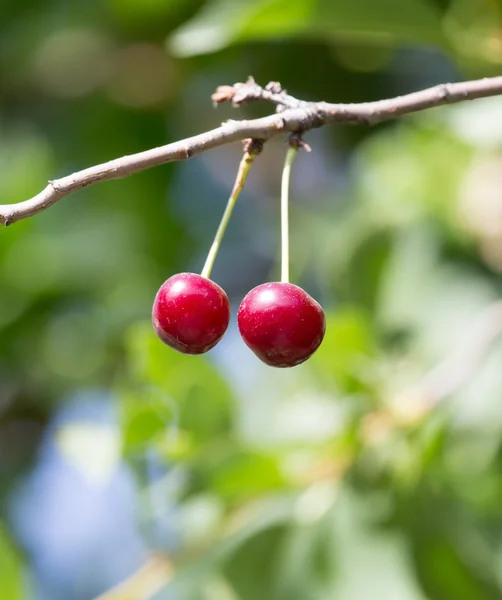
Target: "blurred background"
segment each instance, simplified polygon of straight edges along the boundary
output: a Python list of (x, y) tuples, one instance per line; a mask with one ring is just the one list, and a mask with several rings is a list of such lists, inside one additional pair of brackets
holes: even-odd
[[(4, 600), (366, 600), (484, 600), (502, 598), (502, 348), (496, 339), (502, 328), (502, 97), (427, 111), (373, 128), (349, 126), (314, 130), (306, 136), (313, 152), (300, 154), (293, 169), (291, 218), (292, 278), (324, 305), (328, 325), (324, 345), (308, 363), (290, 370), (273, 370), (260, 363), (239, 338), (234, 315), (241, 299), (254, 285), (279, 278), (279, 181), (286, 145), (281, 137), (269, 142), (252, 170), (212, 273), (229, 294), (234, 312), (229, 332), (215, 349), (202, 358), (178, 355), (155, 338), (150, 321), (152, 301), (161, 283), (176, 271), (200, 271), (235, 177), (241, 145), (224, 146), (183, 163), (165, 165), (125, 179), (97, 185), (67, 198), (45, 212), (0, 231), (0, 595)], [(498, 0), (234, 0), (2, 0), (0, 31), (0, 202), (12, 203), (28, 199), (51, 180), (97, 163), (164, 144), (216, 127), (224, 120), (269, 115), (272, 106), (211, 107), (213, 89), (254, 76), (261, 85), (275, 79), (300, 99), (356, 103), (390, 97), (441, 83), (501, 74), (502, 63), (502, 3)]]

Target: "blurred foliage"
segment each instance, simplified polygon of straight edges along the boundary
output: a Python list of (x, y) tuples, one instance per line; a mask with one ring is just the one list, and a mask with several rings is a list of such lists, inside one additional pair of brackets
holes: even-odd
[(21, 581), (21, 566), (19, 557), (9, 542), (5, 531), (3, 529), (0, 533), (0, 575), (2, 582), (3, 595), (8, 598), (14, 600), (19, 600), (23, 597)]
[[(0, 232), (0, 501), (4, 526), (0, 531), (0, 578), (5, 599), (38, 597), (42, 546), (23, 544), (9, 515), (18, 503), (17, 486), (35, 470), (44, 448), (40, 443), (70, 394), (101, 388), (115, 396), (120, 429), (83, 422), (56, 430), (57, 449), (68, 465), (101, 489), (123, 465), (135, 476), (136, 519), (143, 543), (159, 556), (104, 598), (142, 598), (193, 600), (366, 600), (481, 600), (501, 598), (502, 391), (501, 348), (496, 343), (467, 383), (433, 409), (416, 385), (427, 372), (464, 343), (478, 315), (501, 296), (502, 257), (502, 100), (495, 98), (430, 111), (370, 130), (360, 127), (323, 129), (307, 134), (314, 151), (295, 162), (291, 219), (293, 277), (325, 306), (328, 326), (324, 345), (308, 363), (289, 371), (274, 371), (258, 363), (238, 337), (234, 321), (224, 341), (207, 356), (187, 358), (168, 349), (155, 337), (150, 324), (151, 303), (161, 282), (175, 271), (200, 271), (238, 164), (238, 145), (222, 148), (182, 164), (168, 165), (118, 181), (92, 186), (37, 216)], [(278, 79), (298, 98), (354, 102), (389, 97), (450, 80), (499, 74), (502, 62), (502, 4), (496, 0), (123, 0), (16, 2), (3, 3), (0, 43), (0, 198), (3, 203), (19, 202), (38, 192), (48, 180), (96, 163), (193, 135), (228, 119), (266, 114), (270, 106), (212, 109), (209, 98), (216, 86), (255, 77), (260, 83)], [(278, 192), (284, 140), (271, 140), (256, 163), (216, 263), (214, 277), (228, 292), (235, 309), (248, 289), (278, 275)], [(76, 587), (52, 591), (51, 600), (86, 600), (92, 596)], [(59, 511), (38, 516), (50, 528)], [(130, 548), (121, 545), (116, 554), (126, 556)]]

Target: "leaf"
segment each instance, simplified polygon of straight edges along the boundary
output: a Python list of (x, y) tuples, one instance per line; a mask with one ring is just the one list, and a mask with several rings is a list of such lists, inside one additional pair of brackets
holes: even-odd
[(473, 59), (494, 64), (499, 66), (502, 55), (500, 45), (494, 41), (499, 39), (502, 22), (502, 0), (494, 0), (490, 3), (483, 0), (465, 0), (461, 1), (451, 2), (446, 15), (445, 21), (449, 37), (456, 52), (465, 59), (467, 64), (472, 64)]
[(320, 377), (327, 374), (335, 379), (336, 384), (342, 388), (350, 387), (358, 377), (358, 372), (374, 352), (375, 344), (372, 334), (370, 317), (364, 312), (353, 307), (342, 307), (337, 310), (326, 314), (326, 334), (322, 345), (311, 360), (311, 364), (319, 373)]
[(169, 46), (171, 51), (178, 56), (189, 56), (214, 52), (225, 48), (234, 41), (240, 24), (248, 19), (248, 15), (252, 10), (253, 3), (239, 0), (217, 0), (204, 4), (203, 8), (190, 20), (177, 30), (169, 39)]
[(440, 16), (430, 3), (424, 0), (380, 0), (376, 2), (369, 0), (320, 0), (318, 6), (316, 17), (315, 27), (320, 31), (331, 37), (335, 34), (341, 34), (365, 39), (376, 38), (394, 40), (437, 43), (443, 43), (443, 38)]
[[(227, 534), (209, 548), (196, 559), (188, 563), (177, 572), (174, 584), (178, 597), (187, 600), (197, 600), (201, 598), (200, 591), (213, 576), (217, 570), (223, 569), (231, 585), (235, 577), (238, 581), (234, 587), (239, 592), (238, 599), (243, 600), (249, 596), (242, 596), (242, 585), (249, 589), (252, 598), (271, 598), (268, 594), (261, 595), (255, 588), (254, 584), (267, 586), (269, 582), (262, 577), (261, 569), (257, 569), (255, 562), (269, 564), (272, 553), (269, 542), (273, 542), (277, 535), (281, 537), (287, 530), (296, 506), (296, 495), (267, 495), (254, 502), (247, 503), (235, 512), (226, 527)], [(260, 577), (255, 576), (260, 571)]]
[(343, 275), (348, 297), (352, 303), (361, 304), (370, 310), (374, 311), (385, 275), (392, 249), (392, 238), (386, 230), (374, 233), (363, 240), (355, 250), (346, 266), (346, 270)]
[(176, 31), (169, 41), (170, 49), (179, 56), (188, 56), (218, 51), (234, 43), (263, 39), (299, 36), (329, 40), (346, 37), (382, 40), (386, 43), (399, 40), (444, 44), (440, 16), (426, 0), (403, 0), (399, 3), (394, 0), (386, 0), (376, 3), (371, 0), (317, 0), (253, 0), (214, 0), (205, 5), (195, 16)]
[(20, 559), (17, 553), (12, 546), (3, 527), (0, 524), (0, 577), (2, 592), (2, 597), (9, 600), (22, 600), (24, 597), (22, 586), (22, 573)]
[(487, 600), (500, 598), (500, 594), (493, 583), (484, 574), (479, 572), (476, 564), (470, 564), (464, 560), (456, 547), (447, 540), (438, 536), (437, 538), (425, 540), (415, 546), (415, 558), (418, 577), (428, 596), (438, 600), (457, 600), (461, 598), (467, 600)]
[(288, 528), (278, 525), (265, 530), (250, 538), (241, 546), (235, 552), (228, 561), (225, 569), (225, 573), (236, 591), (238, 596), (242, 600), (254, 600), (258, 598), (277, 599), (274, 589), (277, 584), (278, 573), (276, 565), (280, 549), (283, 544)]
[(330, 512), (326, 518), (317, 521), (312, 525), (291, 527), (280, 553), (278, 568), (278, 586), (280, 598), (304, 598), (305, 600), (326, 598), (330, 597), (330, 591), (336, 586), (338, 575), (337, 568), (337, 559), (333, 541), (332, 516)]
[(184, 448), (190, 447), (193, 442), (211, 440), (229, 432), (233, 416), (232, 394), (225, 380), (207, 358), (183, 355), (168, 348), (157, 338), (150, 323), (139, 323), (131, 328), (127, 337), (130, 380), (132, 381), (122, 393), (125, 436), (127, 446), (151, 440), (157, 435), (173, 432), (178, 440), (182, 439)]
[(183, 9), (183, 5), (188, 3), (186, 0), (107, 0), (108, 7), (116, 16), (125, 21), (137, 23), (138, 20), (150, 20), (159, 19), (168, 24)]
[(472, 158), (472, 149), (455, 137), (436, 115), (430, 114), (414, 119), (380, 135), (370, 137), (358, 147), (354, 163), (356, 171), (360, 174), (358, 182), (359, 193), (363, 196), (368, 217), (384, 226), (407, 225), (425, 215), (432, 214), (445, 218), (452, 217), (457, 203), (459, 179), (464, 175)]
[(214, 473), (211, 477), (211, 488), (221, 496), (232, 501), (241, 500), (247, 496), (263, 494), (284, 486), (284, 480), (279, 470), (277, 457), (246, 451), (232, 453), (226, 460), (215, 468)]
[(472, 520), (468, 512), (456, 498), (444, 494), (438, 495), (432, 486), (423, 485), (413, 496), (413, 501), (406, 508), (409, 520), (406, 525), (410, 538), (411, 550), (417, 577), (427, 596), (436, 600), (495, 600), (500, 598), (500, 585), (498, 581), (498, 565), (486, 538), (480, 535), (479, 522)]

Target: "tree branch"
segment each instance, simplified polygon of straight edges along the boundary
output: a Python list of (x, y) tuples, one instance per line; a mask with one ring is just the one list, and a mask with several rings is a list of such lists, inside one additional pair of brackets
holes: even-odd
[(371, 125), (400, 116), (447, 104), (502, 94), (502, 76), (473, 81), (442, 85), (395, 98), (359, 104), (332, 104), (324, 102), (305, 102), (288, 95), (276, 81), (263, 88), (250, 79), (245, 83), (239, 83), (232, 86), (221, 86), (213, 95), (214, 103), (230, 101), (237, 106), (246, 102), (262, 100), (276, 105), (277, 114), (253, 120), (229, 121), (212, 130), (180, 141), (94, 166), (50, 182), (44, 190), (30, 199), (16, 204), (0, 205), (0, 224), (7, 225), (39, 213), (71, 193), (99, 182), (124, 177), (165, 163), (183, 160), (216, 147), (248, 138), (266, 140), (281, 133), (301, 133), (324, 125), (343, 124), (354, 124)]

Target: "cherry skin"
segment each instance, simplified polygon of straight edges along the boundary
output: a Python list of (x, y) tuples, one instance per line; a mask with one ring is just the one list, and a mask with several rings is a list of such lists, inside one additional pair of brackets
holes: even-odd
[(225, 291), (213, 281), (198, 274), (192, 273), (181, 273), (172, 276), (163, 283), (157, 294), (153, 305), (152, 320), (154, 328), (159, 338), (170, 347), (186, 354), (202, 354), (214, 347), (222, 337), (227, 329), (230, 317), (230, 303)]
[(324, 337), (326, 325), (324, 313), (320, 304), (301, 288), (291, 283), (273, 282), (257, 286), (246, 295), (239, 308), (237, 317), (239, 330), (244, 341), (253, 352), (267, 365), (277, 367), (293, 367), (307, 360), (319, 347)]

